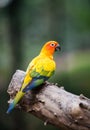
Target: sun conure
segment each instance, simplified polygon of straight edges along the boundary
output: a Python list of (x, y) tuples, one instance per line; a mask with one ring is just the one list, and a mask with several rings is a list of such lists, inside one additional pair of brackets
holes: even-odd
[(54, 52), (61, 49), (59, 44), (57, 43), (59, 42), (53, 41), (48, 41), (50, 42), (46, 42), (42, 48), (38, 56), (33, 59), (30, 63), (26, 71), (26, 74), (20, 90), (19, 90), (14, 99), (12, 102), (12, 103), (9, 104), (9, 109), (8, 107), (7, 113), (10, 113), (11, 111), (16, 105), (24, 95), (27, 91), (31, 90), (36, 87), (37, 87), (43, 83), (47, 80), (54, 74), (56, 67), (55, 60), (54, 62), (53, 56)]

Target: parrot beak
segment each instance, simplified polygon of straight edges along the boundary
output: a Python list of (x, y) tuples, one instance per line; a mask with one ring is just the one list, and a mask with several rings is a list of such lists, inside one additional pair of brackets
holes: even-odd
[(55, 49), (55, 51), (60, 51), (61, 49), (60, 45), (58, 44)]

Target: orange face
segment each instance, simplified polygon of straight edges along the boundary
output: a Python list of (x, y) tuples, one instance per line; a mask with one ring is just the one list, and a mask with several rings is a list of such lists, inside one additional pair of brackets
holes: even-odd
[(56, 51), (61, 49), (59, 43), (55, 41), (50, 41), (46, 43), (42, 49), (43, 51), (49, 55), (53, 55), (55, 51)]

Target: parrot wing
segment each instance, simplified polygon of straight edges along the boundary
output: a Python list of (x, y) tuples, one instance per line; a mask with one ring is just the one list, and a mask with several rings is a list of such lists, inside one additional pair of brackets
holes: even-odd
[(22, 88), (23, 93), (24, 92), (28, 92), (27, 91), (32, 89), (40, 85), (54, 74), (55, 68), (55, 62), (54, 61), (49, 59), (50, 58), (43, 58), (45, 59), (42, 58), (37, 60), (37, 57), (36, 60), (38, 62), (33, 61), (35, 62), (31, 62), (26, 72), (28, 72), (26, 74)]

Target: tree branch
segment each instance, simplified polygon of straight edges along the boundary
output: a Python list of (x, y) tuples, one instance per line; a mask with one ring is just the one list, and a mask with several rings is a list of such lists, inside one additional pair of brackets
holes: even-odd
[[(75, 95), (64, 90), (63, 86), (59, 88), (57, 85), (52, 84), (48, 82), (46, 82), (41, 86), (31, 91), (28, 91), (23, 98), (22, 98), (17, 107), (18, 108), (21, 110), (23, 110), (29, 113), (31, 113), (45, 122), (44, 124), (46, 125), (48, 123), (56, 126), (63, 129), (64, 130), (90, 130), (90, 99), (86, 98), (85, 96), (81, 94), (80, 96)], [(24, 78), (25, 74), (25, 72), (23, 71), (17, 70), (15, 74), (13, 76), (9, 85), (7, 92), (8, 92), (10, 96), (10, 100), (7, 102), (10, 103), (11, 101), (15, 96), (17, 92), (20, 88)]]

